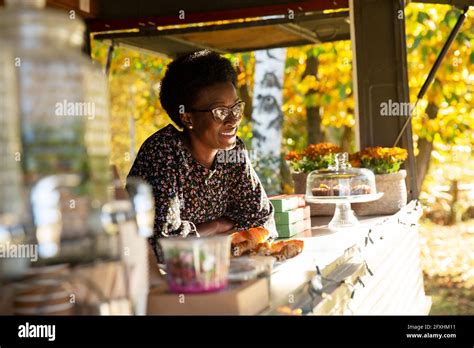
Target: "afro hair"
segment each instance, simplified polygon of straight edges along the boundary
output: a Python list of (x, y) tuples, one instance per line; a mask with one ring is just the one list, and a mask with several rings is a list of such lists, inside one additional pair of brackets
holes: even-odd
[(201, 50), (184, 55), (177, 58), (168, 65), (165, 75), (161, 83), (160, 94), (160, 100), (163, 107), (175, 124), (182, 128), (184, 127), (180, 117), (181, 106), (184, 106), (184, 110), (191, 108), (195, 102), (199, 91), (203, 88), (219, 83), (231, 82), (235, 87), (237, 77), (236, 73), (230, 61), (217, 53), (209, 50)]

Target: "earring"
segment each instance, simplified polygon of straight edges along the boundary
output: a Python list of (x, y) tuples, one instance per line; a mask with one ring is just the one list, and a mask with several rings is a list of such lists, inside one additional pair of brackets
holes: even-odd
[(191, 125), (190, 124), (189, 129), (193, 129), (193, 126)]

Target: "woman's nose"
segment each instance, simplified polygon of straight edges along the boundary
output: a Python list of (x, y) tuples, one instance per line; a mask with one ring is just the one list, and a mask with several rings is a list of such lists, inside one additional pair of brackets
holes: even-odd
[(237, 127), (239, 125), (240, 121), (240, 119), (237, 119), (231, 116), (230, 116), (225, 120), (224, 125), (227, 126)]

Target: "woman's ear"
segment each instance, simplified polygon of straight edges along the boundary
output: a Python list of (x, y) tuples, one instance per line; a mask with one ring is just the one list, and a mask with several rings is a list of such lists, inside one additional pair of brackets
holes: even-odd
[(180, 117), (183, 124), (185, 128), (190, 129), (194, 128), (193, 127), (191, 114), (187, 112), (182, 112), (184, 113), (180, 113)]

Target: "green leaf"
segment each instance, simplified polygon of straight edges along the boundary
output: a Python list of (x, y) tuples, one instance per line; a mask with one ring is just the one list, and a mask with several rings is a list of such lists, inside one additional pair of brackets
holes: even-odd
[(427, 46), (423, 46), (421, 52), (422, 56), (422, 60), (425, 64), (427, 62), (428, 52), (428, 48)]
[(423, 12), (419, 12), (417, 18), (417, 22), (424, 24), (425, 21), (431, 18), (429, 16), (427, 13)]
[(320, 102), (320, 95), (315, 93), (312, 93), (306, 96), (305, 97), (303, 101), (303, 105), (307, 107), (315, 107), (319, 106)]
[(413, 50), (417, 49), (417, 48), (419, 45), (422, 39), (421, 35), (417, 36), (413, 44), (412, 48)]
[(291, 57), (286, 60), (285, 68), (291, 68), (296, 67), (299, 63), (298, 59), (294, 57)]
[(325, 51), (324, 47), (317, 45), (319, 46), (315, 46), (309, 50), (308, 49), (307, 56), (310, 57), (312, 56), (316, 58), (321, 54), (326, 52)]
[(331, 96), (327, 94), (324, 94), (321, 99), (321, 104), (324, 105), (328, 105), (331, 101)]
[(339, 88), (339, 96), (342, 100), (343, 99), (346, 97), (346, 92), (345, 94), (346, 87), (344, 85), (340, 85)]
[(242, 57), (241, 55), (244, 65), (247, 66), (249, 64), (251, 56), (249, 53), (244, 53), (243, 55), (242, 53)]
[(450, 28), (453, 28), (455, 25), (458, 19), (459, 15), (458, 11), (453, 10), (449, 10), (451, 11), (448, 11), (445, 18), (446, 18), (446, 22)]

